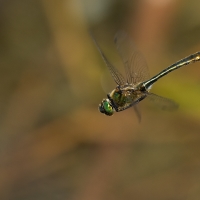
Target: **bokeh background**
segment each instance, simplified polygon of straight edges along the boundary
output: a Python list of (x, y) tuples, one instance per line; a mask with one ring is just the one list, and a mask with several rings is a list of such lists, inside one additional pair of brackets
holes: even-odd
[(151, 92), (173, 99), (179, 103), (179, 109), (174, 112), (169, 112), (158, 109), (156, 105), (146, 100), (140, 103), (140, 110), (142, 114), (142, 120), (139, 124), (133, 108), (110, 117), (100, 114), (97, 109), (99, 103), (115, 85), (88, 32), (92, 31), (96, 39), (109, 58), (119, 69), (123, 69), (113, 43), (113, 37), (117, 30), (126, 30), (146, 58), (149, 68), (150, 74), (154, 75), (176, 61), (200, 50), (200, 0), (134, 0), (130, 1), (116, 0), (17, 0), (0, 0), (0, 200), (8, 200), (43, 200), (47, 199), (58, 200), (119, 200), (124, 199), (151, 200), (200, 200), (200, 63), (189, 65), (172, 73), (157, 82)]

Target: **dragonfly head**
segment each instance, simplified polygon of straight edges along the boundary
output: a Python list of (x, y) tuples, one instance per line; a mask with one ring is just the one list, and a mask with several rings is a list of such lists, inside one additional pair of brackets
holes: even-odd
[(99, 103), (99, 110), (100, 112), (105, 114), (106, 115), (110, 116), (113, 115), (114, 111), (114, 109), (112, 105), (110, 100), (108, 99), (103, 99), (101, 103), (100, 105)]

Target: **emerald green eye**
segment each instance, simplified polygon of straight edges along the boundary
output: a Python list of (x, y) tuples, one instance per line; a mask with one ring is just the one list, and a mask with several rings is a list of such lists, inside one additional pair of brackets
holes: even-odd
[(114, 111), (114, 110), (109, 99), (103, 99), (103, 100), (99, 106), (99, 110), (100, 112), (105, 114), (109, 116), (113, 115)]
[(103, 102), (103, 104), (104, 108), (107, 113), (112, 113), (113, 111), (113, 109), (107, 101), (105, 102)]

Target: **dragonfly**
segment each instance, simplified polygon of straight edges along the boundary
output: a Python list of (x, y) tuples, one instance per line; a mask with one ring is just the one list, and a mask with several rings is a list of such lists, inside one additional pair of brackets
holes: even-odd
[(141, 116), (137, 106), (139, 102), (140, 102), (146, 98), (153, 100), (159, 104), (162, 109), (173, 110), (178, 108), (178, 104), (172, 100), (155, 94), (150, 92), (151, 86), (161, 78), (173, 71), (182, 67), (183, 66), (200, 61), (200, 52), (197, 52), (186, 57), (180, 60), (169, 66), (165, 69), (151, 78), (149, 78), (149, 73), (147, 64), (143, 56), (136, 48), (130, 37), (129, 37), (125, 31), (120, 31), (115, 34), (114, 40), (117, 50), (123, 62), (125, 70), (125, 77), (112, 65), (103, 52), (92, 34), (92, 37), (97, 48), (99, 52), (111, 74), (116, 84), (116, 88), (107, 94), (107, 98), (104, 98), (98, 107), (100, 112), (108, 116), (112, 116), (116, 112), (120, 112), (132, 107), (135, 109), (139, 121), (141, 120)]

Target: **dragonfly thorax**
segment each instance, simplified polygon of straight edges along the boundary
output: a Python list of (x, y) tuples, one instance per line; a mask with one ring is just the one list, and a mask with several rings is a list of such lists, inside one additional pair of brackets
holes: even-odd
[[(130, 87), (126, 86), (124, 87), (122, 88), (124, 89), (122, 89), (118, 87), (112, 91), (109, 95), (110, 99), (112, 99), (113, 104), (117, 106), (124, 106), (126, 103), (128, 94), (130, 94)], [(134, 89), (132, 86), (131, 90), (134, 91)]]

